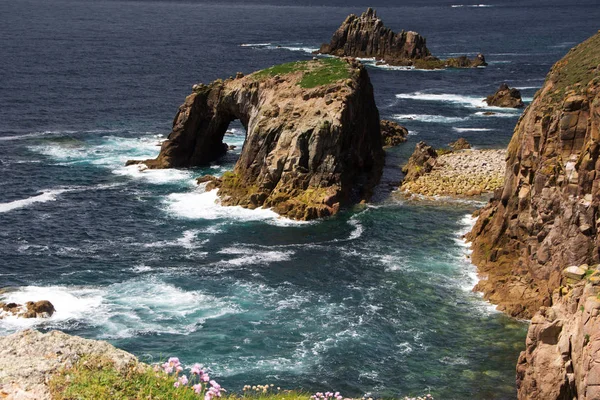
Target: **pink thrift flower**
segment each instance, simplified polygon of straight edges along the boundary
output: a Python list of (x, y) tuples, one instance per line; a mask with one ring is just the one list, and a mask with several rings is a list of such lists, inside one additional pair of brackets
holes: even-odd
[(179, 383), (184, 386), (188, 384), (188, 379), (186, 375), (182, 375), (178, 380)]
[(207, 391), (205, 395), (204, 400), (212, 400), (212, 399), (214, 395), (211, 391)]
[(197, 394), (201, 394), (202, 390), (202, 384), (200, 383), (198, 384), (192, 386), (192, 387), (195, 393)]
[(201, 380), (204, 382), (209, 382), (210, 378), (208, 374), (205, 374), (201, 376)]
[(180, 362), (178, 358), (176, 357), (171, 357), (170, 359), (169, 357), (168, 363), (173, 365), (174, 366), (180, 365)]
[(181, 372), (183, 369), (183, 367), (179, 366), (177, 366), (176, 369), (177, 372)]
[(200, 364), (194, 364), (191, 369), (191, 373), (194, 375), (202, 375), (203, 373), (202, 369)]
[(180, 386), (180, 382), (178, 381), (174, 383), (174, 387), (178, 388)]
[(221, 387), (215, 380), (211, 380), (210, 383), (213, 388), (220, 391)]

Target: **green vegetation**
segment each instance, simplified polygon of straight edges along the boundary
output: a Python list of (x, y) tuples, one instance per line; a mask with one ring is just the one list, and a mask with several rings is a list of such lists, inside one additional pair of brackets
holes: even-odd
[(440, 148), (435, 150), (439, 157), (440, 156), (447, 154), (453, 153), (454, 152), (450, 149)]
[(596, 34), (571, 50), (564, 58), (557, 63), (555, 73), (551, 74), (552, 79), (555, 83), (554, 95), (562, 96), (567, 89), (574, 89), (576, 84), (578, 84), (579, 91), (583, 90), (593, 78), (597, 76), (600, 63), (600, 34)]
[(328, 58), (320, 60), (321, 66), (306, 73), (304, 75), (299, 84), (302, 88), (311, 88), (332, 83), (341, 80), (350, 78), (350, 72), (348, 63), (346, 61), (336, 58)]
[(590, 335), (589, 334), (585, 334), (584, 338), (584, 342), (583, 345), (585, 346), (589, 343), (590, 339)]
[(254, 73), (254, 77), (259, 79), (297, 72), (303, 72), (303, 75), (298, 84), (303, 88), (307, 89), (329, 84), (341, 80), (350, 78), (350, 65), (345, 61), (338, 58), (326, 58), (315, 61), (303, 61), (287, 63), (274, 66)]
[[(88, 356), (80, 359), (73, 367), (61, 370), (50, 380), (49, 385), (53, 399), (60, 400), (72, 400), (76, 399), (87, 400), (97, 399), (99, 400), (110, 399), (114, 400), (127, 399), (143, 400), (141, 399), (164, 400), (176, 399), (185, 400), (194, 400), (203, 399), (190, 387), (173, 387), (177, 379), (174, 375), (168, 375), (161, 371), (157, 372), (146, 366), (132, 366), (122, 371), (117, 370), (111, 360), (97, 356), (92, 357)], [(273, 387), (259, 386), (261, 387), (247, 387), (243, 394), (227, 393), (219, 399), (226, 400), (239, 400), (243, 399), (262, 400), (307, 400), (311, 396), (308, 392), (279, 390)]]

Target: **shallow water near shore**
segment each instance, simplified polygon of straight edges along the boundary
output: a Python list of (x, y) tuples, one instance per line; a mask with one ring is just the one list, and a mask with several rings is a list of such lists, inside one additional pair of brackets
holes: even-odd
[(273, 383), (280, 387), (339, 391), (348, 396), (372, 395), (390, 397), (431, 393), (440, 399), (515, 399), (515, 364), (524, 343), (526, 324), (507, 318), (471, 291), (478, 278), (461, 237), (474, 222), (470, 216), (485, 200), (431, 202), (407, 201), (390, 190), (402, 178), (398, 166), (406, 161), (420, 139), (438, 148), (463, 136), (477, 148), (506, 147), (521, 111), (485, 107), (480, 101), (505, 81), (521, 89), (525, 99), (530, 102), (548, 70), (569, 48), (597, 31), (598, 8), (591, 1), (565, 5), (559, 2), (494, 2), (481, 7), (440, 0), (400, 5), (383, 2), (377, 12), (390, 28), (414, 30), (426, 36), (430, 50), (441, 58), (483, 52), (490, 64), (486, 69), (427, 71), (368, 66), (381, 115), (404, 124), (410, 131), (408, 142), (387, 151), (385, 174), (371, 205), (354, 207), (331, 219), (306, 223), (284, 220), (269, 210), (251, 210), (215, 205), (216, 194), (195, 185), (194, 178), (204, 174), (220, 174), (232, 168), (243, 146), (245, 131), (234, 123), (224, 141), (238, 147), (210, 167), (182, 170), (140, 171), (136, 166), (124, 167), (126, 159), (156, 157), (177, 109), (194, 84), (291, 61), (312, 58), (310, 51), (325, 42), (348, 14), (362, 12), (369, 5), (352, 1), (353, 6), (314, 6), (308, 2), (283, 5), (136, 1), (27, 1), (0, 3), (0, 67), (3, 72), (0, 102), (0, 287), (10, 287), (0, 298), (11, 301), (50, 299), (58, 310), (48, 321), (0, 319), (0, 336), (25, 328), (53, 329), (110, 342), (150, 362), (177, 355), (184, 363), (203, 362), (223, 386), (237, 391), (245, 384)]

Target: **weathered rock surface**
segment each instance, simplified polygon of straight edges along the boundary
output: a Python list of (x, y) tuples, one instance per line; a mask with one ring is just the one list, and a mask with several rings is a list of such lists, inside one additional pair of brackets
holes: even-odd
[(143, 161), (150, 168), (189, 167), (206, 164), (223, 155), (227, 148), (222, 139), (230, 122), (238, 118), (247, 130), (246, 140), (240, 157), (233, 171), (226, 174), (212, 186), (218, 186), (222, 205), (238, 205), (249, 208), (268, 207), (289, 218), (305, 220), (333, 215), (344, 205), (369, 199), (373, 188), (379, 181), (384, 161), (381, 139), (379, 114), (374, 101), (373, 90), (367, 71), (359, 62), (349, 59), (325, 59), (279, 65), (238, 79), (218, 80), (208, 85), (196, 85), (194, 91), (180, 108), (174, 120), (173, 130), (163, 145), (157, 159)]
[(54, 314), (55, 310), (54, 306), (48, 300), (40, 300), (42, 301), (33, 302), (29, 301), (24, 304), (10, 303), (4, 303), (0, 302), (0, 319), (12, 315), (23, 318), (46, 318), (50, 317)]
[(454, 143), (459, 149), (452, 151), (445, 150), (444, 153), (439, 153), (431, 147), (422, 142), (418, 143), (414, 152), (407, 164), (402, 168), (405, 175), (401, 185), (401, 190), (406, 193), (427, 196), (449, 196), (454, 197), (475, 196), (491, 192), (502, 186), (505, 167), (505, 150), (471, 150), (469, 144), (464, 140)]
[(573, 49), (562, 59), (555, 64), (547, 77), (544, 85), (517, 124), (508, 149), (504, 188), (495, 193), (493, 200), (482, 211), (474, 228), (467, 238), (472, 241), (472, 260), (479, 268), (482, 279), (476, 288), (484, 293), (485, 297), (512, 316), (531, 318), (540, 307), (552, 305), (552, 292), (560, 285), (563, 269), (567, 266), (598, 263), (600, 238), (598, 234), (600, 194), (600, 32)]
[(541, 308), (532, 318), (526, 341), (526, 350), (521, 353), (517, 367), (517, 378), (518, 398), (522, 400), (543, 400), (573, 399), (584, 400), (600, 399), (600, 297), (600, 287), (595, 283), (583, 280), (555, 291), (553, 295), (553, 306)]
[(365, 58), (375, 58), (379, 61), (390, 65), (409, 66), (425, 69), (433, 69), (450, 67), (455, 68), (469, 68), (487, 65), (485, 58), (482, 54), (471, 60), (465, 56), (443, 60), (432, 56), (426, 45), (426, 39), (417, 33), (412, 31), (396, 33), (386, 27), (373, 9), (371, 7), (359, 17), (353, 14), (349, 15), (333, 35), (330, 43), (322, 45), (317, 53), (334, 55), (339, 57), (346, 56)]
[(404, 127), (395, 122), (387, 120), (381, 120), (380, 125), (381, 134), (382, 138), (382, 142), (385, 147), (392, 147), (400, 144), (406, 141), (408, 134), (408, 130)]
[(96, 355), (108, 358), (114, 362), (117, 369), (123, 369), (138, 364), (137, 358), (131, 354), (116, 348), (105, 342), (85, 339), (55, 331), (44, 334), (33, 330), (27, 330), (0, 338), (0, 398), (13, 399), (49, 400), (51, 398), (47, 385), (49, 378), (62, 367), (69, 367), (84, 355)]
[(450, 143), (449, 146), (452, 151), (458, 151), (462, 150), (471, 149), (471, 145), (470, 144), (467, 140), (463, 138), (459, 138), (454, 142)]
[(499, 88), (494, 94), (489, 96), (485, 99), (486, 103), (490, 106), (510, 108), (521, 108), (525, 106), (522, 100), (520, 91), (515, 88), (510, 88), (506, 83), (502, 83)]

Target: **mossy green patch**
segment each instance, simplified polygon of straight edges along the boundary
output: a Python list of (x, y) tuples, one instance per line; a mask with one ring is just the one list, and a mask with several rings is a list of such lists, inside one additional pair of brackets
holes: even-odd
[(303, 61), (287, 63), (274, 66), (254, 73), (253, 76), (258, 79), (261, 79), (278, 75), (284, 75), (297, 72), (304, 73), (298, 83), (300, 87), (308, 89), (336, 82), (340, 80), (351, 78), (351, 68), (349, 64), (342, 59), (334, 58), (326, 58), (314, 61)]

